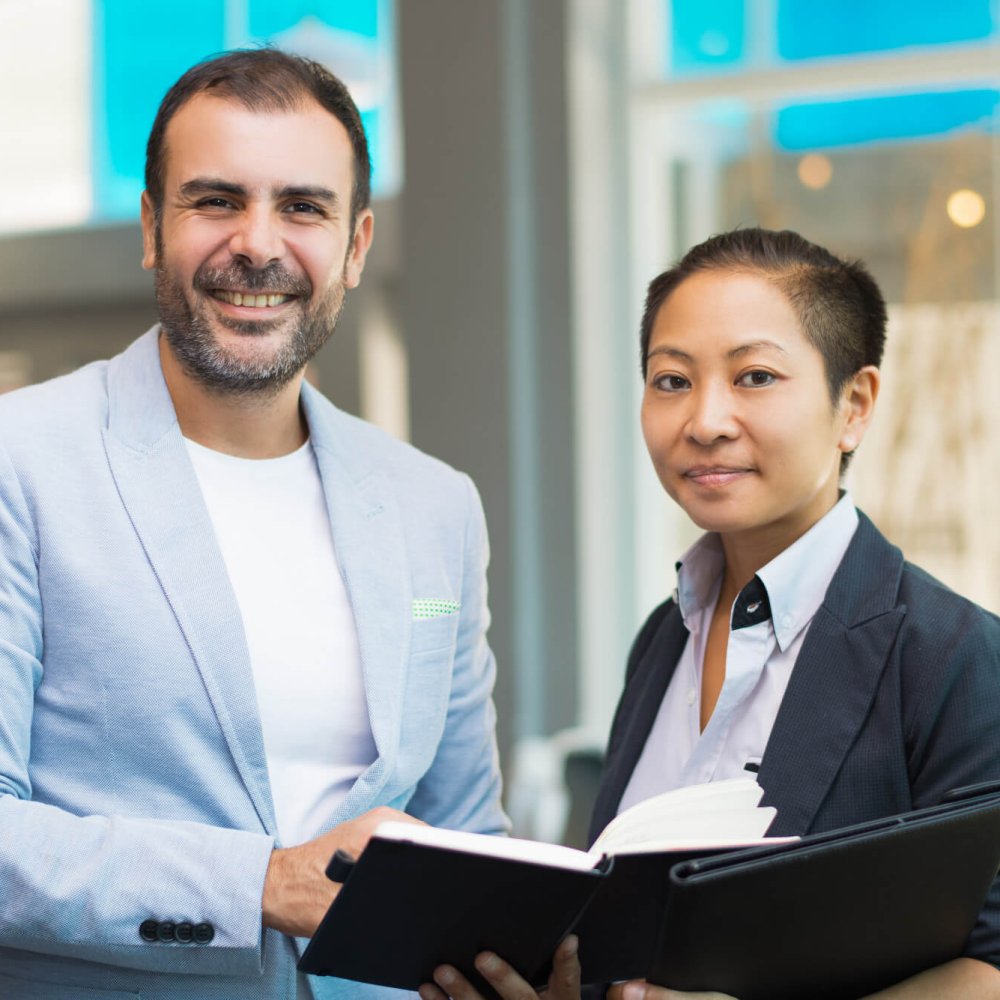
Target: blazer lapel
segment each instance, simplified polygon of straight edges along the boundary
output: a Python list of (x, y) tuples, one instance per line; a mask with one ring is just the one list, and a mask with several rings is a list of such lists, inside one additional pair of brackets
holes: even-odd
[(626, 684), (613, 726), (605, 770), (593, 811), (589, 835), (591, 843), (613, 818), (647, 740), (673, 673), (689, 636), (676, 604), (669, 609), (645, 652), (641, 656)]
[(397, 756), (403, 707), (404, 678), (412, 624), (412, 591), (405, 532), (395, 498), (379, 470), (372, 467), (354, 418), (342, 413), (308, 385), (303, 386), (302, 403), (318, 463), (329, 512), (335, 548), (356, 623), (370, 723), (378, 754), (377, 759), (357, 781), (338, 811), (345, 816), (364, 811), (387, 782)]
[(108, 371), (109, 421), (104, 440), (109, 464), (122, 500), (199, 671), (230, 752), (265, 830), (275, 833), (275, 822), (254, 684), (241, 616), (162, 374), (158, 350), (158, 331), (155, 327), (111, 362)]
[(763, 803), (778, 808), (771, 835), (807, 833), (873, 703), (880, 679), (907, 609), (895, 606), (904, 559), (880, 534), (862, 513), (859, 527), (803, 643), (762, 760), (758, 779), (765, 790)]

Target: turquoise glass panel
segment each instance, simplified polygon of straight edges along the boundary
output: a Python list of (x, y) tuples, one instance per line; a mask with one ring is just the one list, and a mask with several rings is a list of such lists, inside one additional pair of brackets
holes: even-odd
[(763, 58), (771, 51), (781, 60), (793, 61), (864, 53), (885, 52), (916, 46), (934, 46), (975, 42), (1000, 37), (1000, 4), (995, 0), (781, 0), (763, 6), (756, 0), (663, 0), (669, 34), (663, 50), (669, 61), (668, 75), (721, 72), (737, 68), (749, 62), (747, 35), (757, 36), (764, 47)]
[(272, 36), (293, 27), (306, 17), (315, 17), (330, 27), (375, 39), (379, 33), (378, 13), (379, 9), (379, 0), (300, 0), (249, 0), (249, 26), (251, 36), (258, 38)]
[(94, 4), (93, 45), (94, 58), (93, 173), (95, 217), (106, 219), (137, 217), (143, 182), (146, 140), (161, 98), (181, 73), (195, 63), (224, 49), (225, 0), (173, 0), (159, 17), (155, 5), (136, 3), (132, 0), (103, 0)]
[(797, 60), (867, 52), (887, 51), (914, 46), (928, 46), (988, 39), (997, 33), (998, 6), (994, 0), (841, 0), (822, 2), (817, 0), (777, 0), (778, 53), (784, 59)]
[(681, 75), (694, 72), (704, 72), (736, 66), (742, 61), (744, 54), (745, 22), (744, 0), (715, 0), (711, 3), (695, 0), (672, 0), (668, 22), (670, 26), (669, 47), (672, 73)]
[(972, 127), (986, 131), (996, 131), (1000, 109), (1000, 92), (993, 90), (963, 91), (882, 97), (843, 101), (800, 104), (779, 109), (776, 114), (775, 145), (786, 150), (820, 149), (879, 141), (901, 140), (942, 135), (958, 129)]

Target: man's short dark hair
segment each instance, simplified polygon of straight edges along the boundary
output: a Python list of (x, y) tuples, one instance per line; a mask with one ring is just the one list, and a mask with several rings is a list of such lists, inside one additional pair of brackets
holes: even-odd
[[(753, 274), (768, 280), (786, 297), (796, 314), (804, 334), (822, 355), (831, 402), (836, 403), (846, 382), (864, 366), (881, 364), (886, 334), (887, 313), (884, 298), (867, 268), (859, 261), (846, 261), (790, 230), (776, 231), (759, 228), (744, 228), (716, 235), (689, 250), (677, 264), (655, 277), (649, 285), (641, 325), (641, 372), (646, 377), (648, 349), (653, 325), (661, 306), (683, 281), (696, 273), (714, 271)], [(848, 455), (842, 459), (842, 470), (846, 468)]]
[(351, 203), (351, 231), (358, 213), (369, 205), (371, 168), (368, 146), (358, 109), (342, 81), (318, 62), (270, 48), (231, 51), (197, 64), (182, 75), (166, 94), (160, 105), (147, 142), (145, 185), (157, 218), (162, 210), (164, 191), (166, 129), (173, 116), (192, 98), (203, 93), (220, 98), (239, 102), (252, 111), (279, 113), (297, 110), (310, 97), (343, 124), (349, 136), (354, 154), (353, 185)]

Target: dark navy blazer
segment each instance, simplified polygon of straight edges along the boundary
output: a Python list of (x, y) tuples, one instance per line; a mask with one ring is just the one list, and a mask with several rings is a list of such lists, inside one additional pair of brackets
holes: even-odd
[[(765, 792), (762, 803), (778, 808), (772, 836), (820, 832), (937, 803), (951, 788), (1000, 778), (1000, 619), (958, 595), (903, 558), (862, 513), (857, 530), (804, 640), (757, 775)], [(625, 686), (614, 720), (591, 828), (592, 839), (614, 815), (644, 745), (688, 636), (677, 605), (670, 599), (653, 612), (638, 635), (629, 656)], [(1000, 966), (1000, 879), (996, 880), (968, 944), (967, 954)]]

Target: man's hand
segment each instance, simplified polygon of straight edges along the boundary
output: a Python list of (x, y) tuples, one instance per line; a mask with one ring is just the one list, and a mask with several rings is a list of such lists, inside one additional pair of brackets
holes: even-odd
[[(580, 1000), (580, 966), (577, 957), (578, 943), (576, 937), (571, 935), (560, 944), (553, 957), (553, 970), (540, 996), (546, 1000)], [(539, 994), (504, 961), (489, 951), (476, 956), (476, 968), (504, 1000), (538, 1000)], [(434, 970), (436, 984), (423, 984), (418, 991), (422, 1000), (447, 1000), (448, 996), (456, 1000), (483, 1000), (478, 992), (454, 967), (443, 965)]]
[(730, 996), (715, 992), (685, 992), (672, 990), (662, 987), (651, 985), (643, 981), (633, 981), (614, 985), (608, 991), (606, 1000), (736, 1000)]
[(265, 878), (262, 905), (264, 926), (276, 929), (291, 936), (311, 937), (339, 890), (339, 885), (326, 878), (325, 869), (337, 848), (355, 857), (360, 855), (378, 824), (387, 821), (398, 821), (422, 824), (419, 820), (388, 807), (379, 807), (341, 824), (324, 834), (299, 846), (273, 850)]

